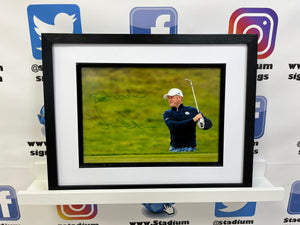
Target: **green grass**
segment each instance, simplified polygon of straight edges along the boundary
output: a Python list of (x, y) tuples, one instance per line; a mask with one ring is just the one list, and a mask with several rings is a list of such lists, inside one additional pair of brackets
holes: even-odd
[(86, 156), (85, 160), (89, 162), (90, 163), (109, 162), (122, 163), (134, 163), (138, 162), (142, 163), (153, 162), (215, 162), (215, 160), (218, 155), (217, 153), (194, 153), (190, 154), (184, 153), (172, 153), (172, 157), (170, 157), (170, 154), (161, 154), (157, 155), (151, 154), (143, 155), (145, 154), (139, 155), (123, 155), (116, 157), (115, 155), (95, 156)]
[[(145, 162), (216, 162), (218, 158), (219, 109), (220, 69), (192, 68), (102, 68), (82, 68), (83, 131), (84, 163)], [(213, 127), (206, 131), (197, 129), (197, 152), (180, 154), (170, 153), (168, 149), (170, 140), (169, 130), (164, 123), (162, 116), (165, 110), (170, 108), (167, 100), (162, 97), (171, 88), (176, 87), (182, 89), (184, 96), (183, 103), (187, 106), (195, 106), (193, 95), (189, 84), (184, 78), (192, 79), (200, 111), (213, 121)]]

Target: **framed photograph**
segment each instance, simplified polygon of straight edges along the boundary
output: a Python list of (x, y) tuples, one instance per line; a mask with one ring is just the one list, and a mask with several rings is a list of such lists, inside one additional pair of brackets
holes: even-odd
[(111, 35), (99, 34), (43, 34), (42, 39), (47, 152), (48, 177), (49, 189), (142, 188), (223, 187), (252, 187), (252, 176), (257, 56), (257, 35), (137, 35), (115, 34)]

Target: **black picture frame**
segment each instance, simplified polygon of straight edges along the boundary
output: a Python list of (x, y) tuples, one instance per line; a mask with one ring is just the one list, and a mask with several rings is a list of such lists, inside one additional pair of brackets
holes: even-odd
[[(48, 184), (49, 190), (66, 189), (126, 188), (165, 188), (188, 187), (252, 187), (253, 152), (257, 54), (257, 35), (145, 35), (109, 34), (42, 34), (45, 109), (47, 152)], [(221, 68), (219, 80), (219, 93), (218, 158), (216, 162), (160, 162), (152, 161), (148, 162), (138, 161), (121, 163), (117, 162), (104, 163), (100, 161), (95, 163), (83, 163), (83, 115), (83, 97), (81, 68), (86, 66), (94, 68), (104, 67), (117, 68), (181, 68)], [(182, 176), (189, 173), (191, 176)]]

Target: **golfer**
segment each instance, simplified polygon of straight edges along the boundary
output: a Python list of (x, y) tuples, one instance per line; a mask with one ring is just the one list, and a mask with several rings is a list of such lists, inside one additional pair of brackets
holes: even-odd
[(183, 94), (181, 90), (176, 88), (171, 88), (168, 93), (163, 96), (164, 98), (169, 100), (169, 102), (171, 109), (164, 112), (163, 117), (166, 124), (170, 131), (170, 136), (171, 140), (170, 144), (171, 146), (169, 150), (172, 152), (181, 152), (196, 151), (196, 128), (197, 122), (200, 129), (206, 130), (212, 127), (211, 121), (195, 108), (193, 107), (184, 106), (182, 102)]

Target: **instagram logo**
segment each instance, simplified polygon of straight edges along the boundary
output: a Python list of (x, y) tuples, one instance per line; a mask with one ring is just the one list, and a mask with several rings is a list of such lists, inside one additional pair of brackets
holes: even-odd
[(93, 205), (87, 204), (89, 205), (57, 205), (57, 210), (58, 214), (62, 219), (67, 220), (89, 220), (95, 217), (97, 213), (97, 205)]
[(276, 35), (278, 20), (277, 14), (271, 9), (267, 8), (240, 8), (234, 12), (231, 16), (229, 24), (229, 34), (258, 34), (258, 59), (262, 59), (266, 58), (273, 52), (275, 44)]

